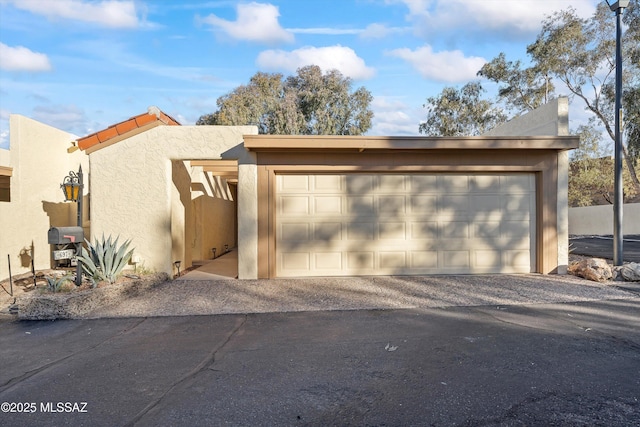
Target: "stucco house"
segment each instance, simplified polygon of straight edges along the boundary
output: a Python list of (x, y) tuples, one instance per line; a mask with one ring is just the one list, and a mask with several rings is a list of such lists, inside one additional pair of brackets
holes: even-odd
[[(237, 250), (239, 279), (311, 276), (462, 274), (493, 273), (565, 273), (567, 262), (567, 151), (578, 146), (578, 137), (566, 136), (563, 102), (550, 104), (532, 127), (526, 118), (507, 123), (503, 136), (445, 138), (360, 136), (290, 136), (258, 135), (255, 126), (183, 126), (157, 108), (74, 141), (89, 160), (89, 218), (92, 236), (111, 235), (131, 240), (135, 248), (134, 263), (149, 269), (175, 274), (174, 261), (180, 261), (182, 268), (213, 257), (214, 247), (219, 255), (228, 249)], [(506, 136), (512, 129), (521, 130), (518, 136)]]

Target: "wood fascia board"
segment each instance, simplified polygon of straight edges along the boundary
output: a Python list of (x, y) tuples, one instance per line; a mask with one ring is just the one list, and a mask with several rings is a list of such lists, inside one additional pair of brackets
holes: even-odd
[(579, 136), (499, 137), (480, 136), (476, 137), (366, 137), (360, 136), (303, 136), (281, 135), (244, 135), (244, 147), (250, 151), (271, 151), (294, 150), (317, 151), (368, 151), (421, 150), (441, 150), (445, 149), (466, 150), (484, 150), (505, 149), (509, 150), (530, 149), (552, 150), (561, 151), (570, 150), (578, 147)]
[(238, 174), (238, 168), (226, 167), (203, 167), (203, 171), (205, 172), (218, 173), (233, 173)]
[(202, 167), (204, 172), (208, 172), (216, 176), (234, 178), (238, 177), (238, 160), (191, 160), (190, 163), (191, 167)]
[(238, 177), (238, 173), (236, 172), (214, 172), (208, 171), (214, 176), (215, 176), (223, 178), (236, 178)]
[(92, 146), (86, 149), (85, 152), (88, 155), (100, 149), (105, 148), (123, 140), (124, 140), (161, 125), (164, 126), (166, 125), (161, 121), (154, 121), (125, 133), (122, 134), (109, 139), (109, 140)]
[(0, 176), (7, 176), (11, 177), (12, 175), (13, 168), (11, 167), (4, 166), (0, 166)]

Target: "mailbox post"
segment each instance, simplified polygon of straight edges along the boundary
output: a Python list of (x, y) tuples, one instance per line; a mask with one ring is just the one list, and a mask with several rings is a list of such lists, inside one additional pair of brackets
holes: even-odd
[[(77, 202), (77, 227), (79, 227), (82, 235), (77, 243), (75, 241), (76, 257), (81, 254), (81, 250), (83, 241), (82, 225), (82, 210), (83, 188), (83, 176), (82, 167), (80, 166), (77, 173), (70, 171), (68, 176), (64, 178), (63, 183), (61, 184), (65, 197), (65, 201), (72, 201)], [(76, 286), (80, 286), (82, 283), (82, 269), (81, 262), (77, 260), (76, 277)]]

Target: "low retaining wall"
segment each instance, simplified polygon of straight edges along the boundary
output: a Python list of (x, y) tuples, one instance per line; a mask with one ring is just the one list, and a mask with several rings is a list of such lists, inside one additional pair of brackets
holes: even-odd
[[(596, 206), (569, 208), (569, 234), (576, 235), (613, 235), (613, 205), (602, 205)], [(624, 235), (635, 234), (640, 234), (640, 203), (623, 204), (623, 224), (622, 229)]]

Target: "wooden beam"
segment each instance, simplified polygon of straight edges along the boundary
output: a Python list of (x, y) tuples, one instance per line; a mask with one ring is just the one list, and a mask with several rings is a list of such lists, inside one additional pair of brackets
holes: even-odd
[(238, 163), (238, 160), (191, 160), (190, 162), (192, 167), (198, 166), (207, 167), (237, 167)]
[(0, 166), (0, 176), (12, 176), (12, 170), (14, 170), (10, 167), (4, 166)]

